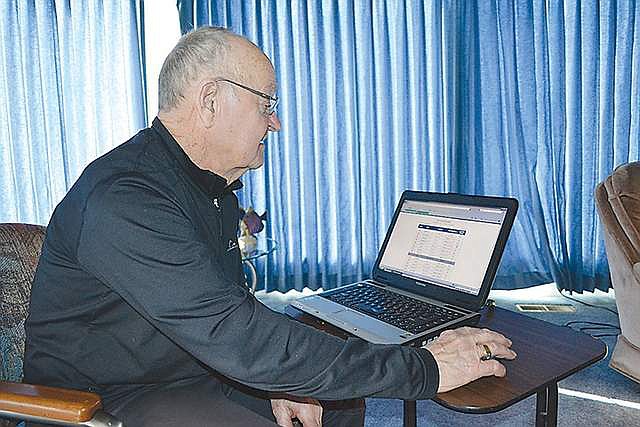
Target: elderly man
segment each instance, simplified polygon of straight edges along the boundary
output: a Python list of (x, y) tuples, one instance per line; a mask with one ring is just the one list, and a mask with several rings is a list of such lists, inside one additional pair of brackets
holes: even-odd
[(94, 391), (102, 395), (105, 409), (133, 426), (273, 425), (274, 421), (287, 427), (296, 416), (304, 425), (363, 425), (363, 397), (425, 399), (485, 375), (505, 375), (505, 367), (495, 360), (480, 361), (485, 345), (498, 357), (515, 358), (508, 339), (494, 332), (469, 328), (446, 332), (426, 348), (374, 345), (358, 339), (343, 341), (271, 311), (255, 300), (245, 287), (237, 241), (238, 207), (234, 191), (242, 187), (238, 179), (248, 170), (262, 166), (265, 136), (281, 128), (275, 109), (277, 101), (274, 69), (268, 58), (251, 42), (226, 30), (207, 27), (184, 36), (166, 59), (160, 75), (160, 111), (152, 126), (89, 165), (55, 211), (51, 219), (33, 287), (25, 359), (26, 381)]

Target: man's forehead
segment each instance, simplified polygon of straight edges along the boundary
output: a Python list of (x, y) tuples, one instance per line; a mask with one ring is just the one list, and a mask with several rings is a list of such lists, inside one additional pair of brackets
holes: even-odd
[(240, 73), (246, 76), (246, 78), (252, 80), (245, 83), (250, 84), (259, 85), (262, 90), (269, 93), (273, 93), (277, 88), (274, 68), (270, 60), (266, 54), (255, 45), (246, 39), (239, 37), (234, 40), (233, 47), (233, 53), (236, 58)]
[(277, 83), (275, 79), (275, 77), (273, 77), (265, 87), (265, 92), (270, 93), (275, 93), (277, 89)]
[(275, 74), (275, 72), (270, 62), (264, 61), (263, 63), (254, 67), (247, 69), (249, 76), (253, 80), (253, 84), (258, 84), (262, 90), (268, 93), (272, 93), (276, 91), (277, 85)]

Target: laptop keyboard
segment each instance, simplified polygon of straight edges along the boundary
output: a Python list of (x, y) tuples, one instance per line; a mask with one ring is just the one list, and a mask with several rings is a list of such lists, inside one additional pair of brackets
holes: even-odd
[(325, 298), (375, 318), (412, 333), (417, 334), (463, 316), (463, 314), (435, 305), (364, 283), (360, 283), (341, 291), (321, 296)]

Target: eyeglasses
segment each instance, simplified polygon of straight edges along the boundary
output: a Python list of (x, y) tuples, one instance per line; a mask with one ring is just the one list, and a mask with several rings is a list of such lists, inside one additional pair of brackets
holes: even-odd
[(263, 114), (268, 117), (274, 113), (280, 99), (276, 96), (274, 97), (267, 94), (239, 83), (229, 79), (223, 78), (217, 78), (216, 81), (222, 81), (227, 82), (239, 87), (252, 93), (270, 102), (265, 107)]

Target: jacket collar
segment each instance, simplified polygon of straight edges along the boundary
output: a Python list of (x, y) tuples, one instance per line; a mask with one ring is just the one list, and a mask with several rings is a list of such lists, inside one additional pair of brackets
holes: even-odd
[(236, 180), (228, 185), (224, 178), (212, 172), (200, 168), (194, 163), (191, 160), (166, 128), (162, 123), (157, 116), (153, 121), (151, 128), (158, 134), (163, 142), (165, 147), (180, 166), (203, 191), (212, 199), (242, 188), (243, 184), (240, 180)]

